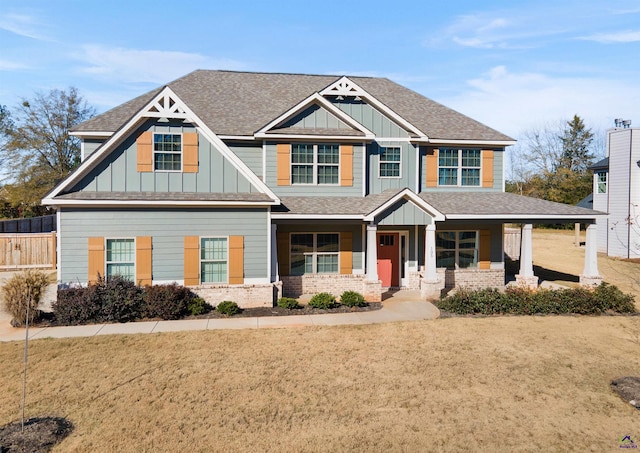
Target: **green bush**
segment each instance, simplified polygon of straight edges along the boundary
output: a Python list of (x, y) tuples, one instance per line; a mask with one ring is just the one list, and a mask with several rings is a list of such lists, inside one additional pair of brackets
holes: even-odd
[(240, 313), (241, 309), (239, 307), (236, 302), (230, 301), (223, 301), (218, 304), (216, 308), (220, 313), (224, 315), (231, 316)]
[(326, 292), (322, 292), (314, 295), (309, 302), (309, 306), (314, 308), (325, 309), (335, 308), (337, 305), (336, 300), (334, 296)]
[(635, 313), (634, 296), (624, 294), (616, 287), (604, 283), (592, 290), (585, 288), (572, 288), (552, 290), (548, 289), (541, 289), (534, 291), (523, 288), (514, 287), (508, 288), (502, 293), (495, 289), (486, 289), (475, 291), (460, 289), (454, 294), (441, 299), (437, 304), (440, 309), (459, 314), (481, 314), (485, 315), (506, 314), (528, 315), (537, 314), (582, 314), (587, 315), (602, 314), (607, 312), (626, 313)]
[(193, 316), (201, 315), (201, 314), (209, 312), (212, 308), (205, 300), (200, 297), (194, 297), (188, 302), (187, 309), (188, 313)]
[(358, 307), (367, 306), (363, 295), (357, 292), (353, 291), (344, 291), (340, 297), (340, 303), (346, 306), (353, 307)]
[(143, 289), (131, 281), (121, 276), (118, 275), (110, 277), (107, 282), (102, 278), (98, 279), (97, 287), (101, 303), (101, 307), (97, 321), (100, 322), (129, 322), (140, 318), (142, 314), (143, 304)]
[(189, 303), (196, 297), (187, 287), (173, 283), (172, 284), (162, 285), (146, 286), (144, 292), (144, 306), (142, 314), (144, 317), (155, 318), (159, 317), (164, 320), (169, 320), (178, 319), (185, 316), (189, 311)]
[(41, 271), (33, 270), (27, 270), (23, 272), (15, 274), (8, 280), (2, 288), (2, 292), (3, 302), (5, 310), (13, 316), (12, 325), (17, 326), (21, 326), (25, 324), (27, 319), (27, 306), (29, 310), (29, 314), (28, 318), (30, 323), (39, 317), (40, 313), (38, 309), (38, 305), (45, 289), (49, 283), (46, 274)]
[(277, 306), (282, 308), (289, 309), (295, 309), (300, 308), (300, 306), (297, 300), (293, 298), (287, 297), (283, 297), (277, 300)]

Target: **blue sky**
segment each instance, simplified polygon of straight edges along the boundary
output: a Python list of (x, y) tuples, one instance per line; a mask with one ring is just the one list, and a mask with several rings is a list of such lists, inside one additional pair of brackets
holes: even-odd
[(602, 130), (613, 125), (614, 117), (630, 118), (640, 127), (640, 0), (605, 2), (600, 0), (470, 1), (337, 1), (307, 2), (283, 0), (275, 1), (183, 1), (111, 0), (107, 2), (56, 0), (0, 0), (0, 103), (11, 107), (38, 91), (75, 86), (100, 112), (199, 68), (348, 75), (384, 76), (517, 138), (523, 131), (580, 114), (591, 128)]

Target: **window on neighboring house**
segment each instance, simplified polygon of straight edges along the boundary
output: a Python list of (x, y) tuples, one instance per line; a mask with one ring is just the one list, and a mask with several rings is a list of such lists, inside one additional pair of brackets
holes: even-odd
[(228, 280), (228, 251), (227, 238), (223, 237), (204, 237), (200, 239), (200, 267), (201, 283), (226, 283)]
[(121, 238), (117, 239), (106, 239), (106, 270), (105, 275), (107, 280), (112, 277), (118, 275), (129, 280), (134, 281), (135, 277), (135, 240), (132, 238)]
[(473, 268), (478, 266), (478, 231), (436, 231), (436, 263), (437, 267), (445, 267), (449, 269), (466, 268)]
[(291, 235), (291, 275), (301, 275), (311, 273), (338, 273), (339, 269), (339, 234), (335, 233), (305, 233), (299, 234), (295, 233)]
[(159, 171), (182, 171), (182, 134), (170, 134), (154, 133), (153, 138), (153, 154), (154, 170)]
[(438, 157), (438, 184), (445, 186), (480, 186), (481, 153), (481, 149), (451, 149), (445, 148), (439, 150)]
[(400, 171), (401, 159), (401, 147), (383, 147), (380, 152), (379, 159), (379, 177), (400, 177), (401, 175)]
[(339, 182), (339, 162), (340, 152), (339, 145), (325, 144), (293, 144), (291, 152), (291, 178), (292, 184), (333, 184), (337, 185)]
[(596, 173), (597, 177), (597, 193), (600, 194), (606, 194), (607, 192), (607, 172), (598, 172)]

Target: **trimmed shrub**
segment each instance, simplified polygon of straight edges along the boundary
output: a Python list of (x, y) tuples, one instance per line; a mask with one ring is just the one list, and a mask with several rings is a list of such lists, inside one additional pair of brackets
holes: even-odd
[(98, 282), (98, 290), (101, 303), (101, 309), (97, 321), (100, 322), (127, 322), (135, 320), (141, 317), (143, 302), (143, 289), (132, 282), (120, 276), (111, 276), (106, 283), (102, 277)]
[(363, 295), (357, 292), (353, 291), (344, 291), (340, 297), (340, 304), (351, 307), (361, 307), (367, 305)]
[(178, 319), (191, 312), (189, 305), (195, 296), (189, 289), (175, 283), (164, 285), (146, 286), (144, 290), (144, 306), (142, 312), (143, 317), (156, 318), (158, 317), (164, 320), (169, 320)]
[(325, 309), (335, 308), (337, 305), (335, 297), (329, 293), (323, 292), (314, 295), (309, 302), (309, 306), (314, 308)]
[(40, 313), (38, 306), (43, 293), (49, 282), (46, 274), (41, 271), (33, 270), (27, 270), (23, 272), (15, 274), (5, 284), (2, 288), (2, 292), (3, 302), (5, 310), (13, 316), (12, 325), (17, 327), (25, 324), (27, 319), (27, 306), (29, 309), (29, 314), (28, 318), (30, 323), (39, 317)]
[(544, 289), (533, 291), (527, 289), (514, 287), (508, 288), (502, 293), (495, 289), (486, 289), (475, 291), (459, 290), (454, 294), (441, 299), (437, 304), (440, 309), (459, 314), (481, 314), (485, 315), (506, 314), (528, 315), (537, 314), (580, 314), (587, 315), (602, 314), (607, 312), (626, 313), (635, 313), (634, 296), (624, 294), (616, 287), (604, 283), (593, 290), (585, 288), (572, 288), (552, 290)]
[(300, 306), (297, 300), (293, 298), (287, 297), (283, 297), (277, 300), (277, 306), (282, 308), (289, 309), (295, 309), (300, 308)]
[(87, 287), (81, 287), (75, 288), (59, 289), (57, 293), (57, 299), (52, 305), (53, 310), (57, 324), (64, 325), (78, 325), (97, 322), (101, 308), (101, 302), (97, 284)]
[(194, 297), (187, 303), (187, 311), (190, 315), (195, 316), (203, 314), (209, 312), (212, 308), (205, 300), (200, 297)]
[(218, 304), (216, 308), (220, 313), (224, 315), (231, 316), (240, 313), (241, 309), (239, 307), (236, 302), (230, 301), (223, 301)]

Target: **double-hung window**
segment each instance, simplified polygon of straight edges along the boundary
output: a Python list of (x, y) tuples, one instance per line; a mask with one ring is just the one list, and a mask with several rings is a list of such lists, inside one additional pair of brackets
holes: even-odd
[(478, 266), (478, 257), (479, 243), (477, 231), (436, 231), (436, 266), (450, 269), (465, 268), (474, 268)]
[(598, 172), (596, 173), (597, 177), (597, 193), (600, 194), (606, 194), (607, 192), (607, 172)]
[(291, 180), (292, 184), (328, 184), (337, 185), (339, 182), (339, 168), (340, 152), (339, 145), (335, 144), (293, 144), (291, 151)]
[[(439, 150), (438, 159), (438, 184), (442, 186), (480, 186), (481, 154), (481, 149), (457, 149), (445, 148)], [(487, 171), (492, 171), (488, 168)]]
[(300, 275), (312, 273), (339, 273), (339, 234), (335, 233), (295, 233), (291, 235), (291, 275)]
[(380, 149), (379, 160), (379, 177), (401, 177), (400, 167), (401, 168), (401, 147), (384, 147)]
[(182, 134), (174, 134), (154, 133), (153, 138), (153, 156), (154, 170), (159, 171), (182, 171)]
[(106, 270), (105, 275), (107, 280), (117, 275), (134, 282), (135, 276), (135, 240), (132, 238), (119, 238), (117, 239), (106, 239)]
[(204, 237), (200, 239), (200, 277), (201, 283), (227, 283), (228, 279), (228, 242), (226, 237)]

